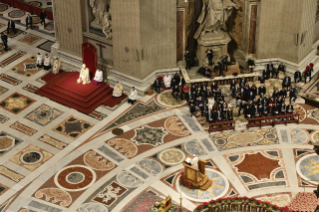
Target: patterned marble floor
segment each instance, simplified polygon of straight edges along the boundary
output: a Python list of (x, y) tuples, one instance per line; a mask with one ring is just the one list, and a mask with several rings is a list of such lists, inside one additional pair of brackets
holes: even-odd
[[(0, 131), (0, 211), (15, 212), (51, 211), (58, 212), (85, 212), (89, 211), (110, 212), (136, 212), (147, 211), (150, 205), (170, 194), (177, 206), (182, 193), (184, 211), (192, 211), (198, 204), (221, 197), (242, 196), (254, 197), (281, 206), (287, 205), (297, 193), (305, 190), (311, 192), (316, 187), (319, 174), (319, 157), (312, 150), (313, 142), (319, 142), (319, 110), (299, 102), (298, 110), (304, 115), (300, 125), (291, 124), (259, 129), (255, 128), (247, 130), (241, 127), (236, 131), (228, 131), (209, 134), (205, 131), (202, 121), (190, 116), (184, 101), (176, 101), (170, 97), (169, 92), (164, 92), (159, 95), (141, 97), (135, 105), (124, 103), (114, 110), (101, 106), (88, 115), (79, 112), (37, 95), (34, 92), (45, 83), (39, 79), (48, 72), (41, 69), (32, 69), (33, 56), (40, 52), (44, 54), (48, 45), (55, 42), (54, 37), (44, 34), (39, 31), (30, 31), (26, 35), (24, 26), (16, 26), (22, 32), (9, 40), (12, 50), (0, 56)], [(186, 156), (191, 154), (207, 160), (207, 173), (213, 182), (207, 191), (191, 190), (179, 185), (178, 181), (183, 167), (181, 163)], [(6, 20), (0, 19), (0, 29)]]

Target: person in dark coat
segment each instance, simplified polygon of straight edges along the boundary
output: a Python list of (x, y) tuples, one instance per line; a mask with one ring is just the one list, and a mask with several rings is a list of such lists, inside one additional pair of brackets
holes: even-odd
[(294, 74), (294, 79), (295, 83), (299, 83), (302, 79), (301, 73), (298, 69)]
[(257, 103), (254, 103), (254, 105), (251, 109), (251, 117), (254, 118), (256, 117), (260, 117), (260, 111), (258, 106)]
[(267, 104), (264, 104), (262, 109), (263, 115), (267, 117), (269, 114), (269, 106), (268, 108)]
[(193, 101), (195, 98), (190, 89), (189, 88), (187, 95), (185, 95), (187, 103), (188, 102), (192, 99)]
[(297, 100), (296, 91), (296, 87), (295, 89), (294, 85), (292, 85), (289, 90), (289, 98), (290, 98), (289, 102), (291, 103), (292, 97), (294, 102), (295, 102), (296, 98)]
[(291, 84), (291, 77), (287, 74), (284, 78), (282, 82), (282, 87), (284, 88), (285, 86), (288, 90), (288, 86), (289, 88)]
[(286, 113), (286, 106), (284, 102), (281, 103), (281, 107), (280, 111), (281, 115), (285, 115)]
[(261, 97), (265, 95), (266, 91), (266, 89), (263, 84), (261, 84), (258, 89), (258, 95)]
[(188, 104), (189, 106), (190, 111), (191, 115), (190, 116), (192, 117), (195, 111), (195, 101), (192, 99), (190, 99)]
[(304, 76), (305, 80), (305, 85), (307, 82), (306, 83), (308, 76), (309, 78), (309, 83), (311, 80), (311, 67), (309, 66), (307, 66), (306, 69)]
[(9, 34), (9, 31), (10, 29), (13, 30), (13, 34), (15, 34), (15, 23), (14, 20), (13, 22), (11, 18), (8, 22), (7, 29), (7, 34)]
[(236, 98), (236, 95), (241, 91), (239, 87), (238, 86), (237, 84), (235, 87), (234, 85), (234, 88), (232, 90), (232, 97), (235, 98)]
[(246, 101), (242, 100), (244, 101), (241, 101), (239, 106), (238, 115), (239, 116), (242, 114), (240, 113), (244, 113), (246, 108), (246, 104), (247, 106)]
[(242, 78), (239, 85), (240, 85), (240, 88), (244, 88), (246, 84), (247, 81), (246, 80), (243, 76)]
[(8, 36), (6, 35), (2, 32), (1, 35), (1, 39), (5, 48), (5, 51), (8, 51)]
[(270, 73), (272, 73), (272, 77), (274, 77), (274, 70), (275, 72), (274, 67), (271, 61), (267, 64), (268, 80), (270, 77)]
[(227, 111), (227, 119), (228, 121), (232, 121), (233, 119), (233, 114), (232, 107), (230, 104)]
[(217, 65), (218, 63), (219, 72), (219, 76), (224, 76), (223, 71), (223, 67), (224, 69), (223, 64), (223, 63), (221, 59), (220, 58), (218, 62)]
[(230, 83), (230, 89), (232, 92), (235, 87), (237, 83), (235, 79), (232, 79)]
[(44, 8), (41, 12), (40, 17), (41, 21), (41, 25), (45, 24), (43, 25), (46, 26), (45, 20), (46, 16), (46, 14)]
[(199, 68), (197, 72), (198, 74), (203, 75), (205, 74), (205, 68), (207, 67), (203, 66)]
[(278, 78), (278, 75), (281, 71), (284, 75), (285, 71), (285, 67), (282, 62), (281, 64), (280, 62), (280, 64), (277, 69), (277, 73), (276, 78)]
[(250, 92), (251, 90), (256, 97), (257, 94), (257, 88), (255, 84), (252, 84), (251, 88), (250, 86)]
[(246, 104), (246, 106), (244, 112), (244, 117), (247, 118), (251, 118), (251, 108), (249, 104)]
[(33, 29), (32, 22), (32, 18), (29, 13), (28, 16), (26, 18), (26, 30), (28, 30), (28, 26), (30, 25), (31, 29)]
[(184, 57), (186, 64), (186, 70), (190, 69), (191, 67), (191, 60), (190, 56), (189, 51), (186, 51), (185, 55), (184, 53)]
[(290, 102), (286, 107), (286, 113), (289, 114), (293, 114), (294, 110), (294, 108), (292, 104)]
[(223, 121), (222, 113), (218, 110), (217, 109), (214, 113), (214, 119), (216, 122), (220, 122)]
[(158, 93), (162, 92), (161, 91), (161, 88), (162, 84), (160, 80), (158, 78), (154, 81), (153, 86), (154, 90)]
[(176, 101), (180, 93), (180, 89), (178, 85), (177, 84), (173, 86), (175, 87), (172, 88), (172, 95), (174, 99), (175, 97)]
[(208, 48), (206, 51), (206, 56), (208, 60), (208, 64), (209, 66), (213, 66), (213, 50), (212, 52), (211, 48)]

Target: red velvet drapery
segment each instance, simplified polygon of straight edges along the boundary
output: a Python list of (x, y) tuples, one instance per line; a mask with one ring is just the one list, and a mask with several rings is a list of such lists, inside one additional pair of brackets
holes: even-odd
[[(0, 2), (14, 7), (36, 15), (39, 16), (43, 8), (38, 7), (30, 5), (30, 4), (23, 2), (19, 0), (0, 0)], [(47, 14), (47, 19), (52, 20), (53, 20), (53, 16), (52, 11), (46, 10), (45, 9), (46, 16)]]
[(91, 77), (94, 77), (96, 69), (97, 69), (98, 62), (97, 51), (96, 47), (92, 44), (87, 42), (82, 44), (82, 60), (84, 65), (85, 63), (87, 68), (88, 67), (90, 72)]

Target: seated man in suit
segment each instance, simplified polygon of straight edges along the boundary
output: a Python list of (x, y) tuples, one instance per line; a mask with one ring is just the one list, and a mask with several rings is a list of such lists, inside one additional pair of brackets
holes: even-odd
[(233, 114), (232, 107), (230, 104), (228, 107), (227, 113), (227, 117), (228, 121), (232, 121), (233, 119)]
[(251, 118), (251, 108), (249, 104), (246, 104), (246, 106), (244, 112), (244, 117), (247, 118)]
[(279, 113), (281, 105), (278, 103), (275, 105), (274, 105), (272, 109), (273, 109), (273, 116), (279, 115)]
[(26, 30), (28, 30), (28, 26), (30, 25), (31, 29), (33, 29), (32, 24), (32, 18), (29, 13), (28, 16), (26, 18)]
[(269, 114), (269, 108), (267, 104), (264, 104), (262, 108), (263, 115), (267, 117)]
[(7, 34), (9, 34), (9, 30), (13, 30), (14, 35), (15, 33), (15, 25), (14, 20), (13, 22), (11, 18), (8, 22), (7, 30)]
[(158, 93), (160, 93), (162, 84), (160, 80), (157, 78), (156, 79), (153, 84), (153, 86), (154, 90)]
[(292, 98), (294, 98), (293, 100), (295, 103), (296, 98), (297, 100), (296, 91), (296, 87), (295, 89), (294, 85), (292, 85), (289, 90), (289, 98), (290, 98), (289, 102), (291, 103)]
[(271, 61), (267, 64), (268, 78), (269, 80), (270, 76), (270, 73), (272, 73), (272, 79), (274, 76), (274, 67)]
[(284, 102), (281, 103), (281, 107), (280, 111), (281, 115), (285, 115), (286, 113), (286, 106)]
[(214, 122), (212, 110), (211, 112), (211, 109), (208, 109), (208, 111), (206, 115), (206, 120), (209, 124), (210, 123)]
[(239, 106), (238, 115), (239, 117), (241, 114), (241, 112), (245, 113), (246, 105), (247, 107), (246, 101), (242, 100), (244, 101), (241, 101)]
[(235, 79), (232, 79), (230, 85), (230, 89), (232, 92), (235, 87), (236, 85), (237, 84)]
[(237, 94), (237, 93), (241, 91), (238, 85), (236, 85), (236, 87), (235, 85), (233, 89), (232, 87), (232, 97), (235, 98)]
[[(292, 104), (291, 105), (291, 101), (286, 107), (286, 114), (293, 114), (294, 110), (294, 108)], [(294, 119), (294, 117), (291, 118)]]
[(281, 71), (284, 75), (285, 71), (285, 65), (284, 67), (283, 63), (279, 63), (281, 64), (278, 66), (276, 78), (278, 78), (278, 75)]
[(251, 109), (251, 117), (255, 118), (256, 117), (260, 117), (260, 111), (258, 106), (257, 103), (254, 103), (254, 105)]
[(302, 79), (301, 73), (298, 69), (294, 74), (294, 79), (295, 83), (299, 83)]
[(284, 78), (282, 82), (282, 87), (284, 88), (285, 86), (288, 90), (288, 86), (289, 88), (291, 84), (291, 79), (289, 75), (287, 74)]

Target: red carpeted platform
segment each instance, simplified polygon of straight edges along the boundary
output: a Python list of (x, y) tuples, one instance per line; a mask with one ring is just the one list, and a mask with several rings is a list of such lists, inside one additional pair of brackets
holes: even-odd
[(113, 89), (105, 83), (99, 86), (97, 86), (92, 83), (86, 85), (78, 84), (76, 82), (79, 76), (79, 72), (61, 72), (60, 74), (56, 75), (49, 73), (40, 79), (48, 83), (35, 92), (52, 100), (60, 103), (75, 109), (84, 113), (89, 113), (102, 104), (111, 107), (113, 107), (122, 102), (127, 96), (124, 93), (122, 97), (113, 99), (112, 94)]

